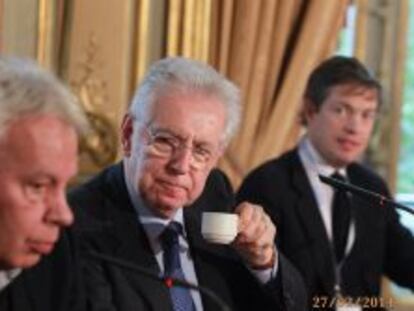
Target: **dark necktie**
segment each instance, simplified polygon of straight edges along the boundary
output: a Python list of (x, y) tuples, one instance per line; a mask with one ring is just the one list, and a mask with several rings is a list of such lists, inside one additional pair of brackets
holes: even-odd
[[(345, 191), (336, 189), (334, 193), (332, 204), (332, 218), (333, 240), (333, 244), (335, 253), (336, 261), (339, 262), (344, 258), (345, 250), (347, 242), (351, 217), (351, 204), (350, 199)], [(343, 182), (347, 179), (342, 175), (337, 172), (335, 172), (331, 177)]]
[[(180, 234), (182, 234), (182, 227), (179, 223), (172, 221), (166, 228), (161, 235), (161, 244), (163, 249), (164, 271), (164, 275), (167, 277), (171, 277), (179, 279), (184, 279), (184, 274), (181, 265), (179, 253), (179, 243), (178, 239)], [(177, 311), (194, 311), (195, 309), (193, 301), (189, 289), (181, 287), (174, 286), (170, 288), (170, 294), (174, 310)]]

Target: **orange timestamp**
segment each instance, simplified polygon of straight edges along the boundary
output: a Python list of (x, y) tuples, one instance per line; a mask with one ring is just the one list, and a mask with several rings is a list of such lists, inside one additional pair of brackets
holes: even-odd
[(387, 309), (392, 310), (394, 306), (394, 302), (391, 297), (387, 298), (375, 296), (359, 296), (355, 297), (345, 296), (335, 296), (333, 297), (321, 295), (312, 297), (312, 308), (317, 309), (331, 308), (338, 307), (342, 307), (356, 305), (360, 306), (361, 308), (368, 309), (383, 308)]

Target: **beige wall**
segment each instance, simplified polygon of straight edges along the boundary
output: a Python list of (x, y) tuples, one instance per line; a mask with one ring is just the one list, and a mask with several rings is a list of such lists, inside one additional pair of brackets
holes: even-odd
[(36, 42), (38, 21), (37, 8), (37, 1), (29, 0), (2, 0), (0, 8), (1, 10), (0, 17), (1, 41), (2, 54), (7, 54), (35, 58), (36, 56), (37, 40)]

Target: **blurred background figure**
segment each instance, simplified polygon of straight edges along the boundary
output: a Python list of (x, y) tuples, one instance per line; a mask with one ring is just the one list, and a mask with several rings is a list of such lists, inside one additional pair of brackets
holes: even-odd
[(335, 56), (324, 61), (312, 72), (308, 81), (303, 100), (303, 122), (306, 127), (306, 133), (295, 149), (258, 167), (247, 176), (240, 189), (238, 199), (262, 205), (279, 229), (276, 241), (280, 248), (301, 272), (307, 284), (310, 297), (310, 308), (334, 308), (336, 299), (341, 307), (340, 297), (350, 297), (349, 303), (363, 306), (362, 297), (373, 297), (366, 308), (393, 307), (391, 303), (380, 295), (381, 276), (386, 275), (398, 284), (414, 289), (414, 253), (414, 237), (408, 229), (401, 225), (397, 212), (392, 208), (383, 208), (379, 202), (369, 202), (341, 191), (336, 191), (319, 180), (319, 175), (330, 176), (390, 197), (390, 193), (386, 184), (377, 174), (358, 163), (359, 158), (367, 147), (381, 103), (381, 86), (357, 59), (340, 56)]

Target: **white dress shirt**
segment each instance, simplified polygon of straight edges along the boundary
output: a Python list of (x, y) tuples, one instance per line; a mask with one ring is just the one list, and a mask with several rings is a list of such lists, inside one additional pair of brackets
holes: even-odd
[(19, 268), (14, 268), (16, 269), (6, 270), (0, 270), (0, 292), (6, 288), (21, 272), (21, 269)]
[[(321, 182), (318, 175), (331, 176), (336, 171), (346, 177), (347, 177), (346, 169), (344, 168), (337, 169), (327, 163), (318, 152), (312, 144), (308, 137), (305, 136), (300, 142), (298, 148), (299, 156), (311, 185), (316, 199), (319, 211), (323, 221), (327, 236), (332, 241), (333, 234), (332, 231), (332, 204), (334, 192), (333, 188), (330, 186)], [(345, 254), (349, 254), (355, 240), (355, 225), (354, 220), (351, 220), (351, 225), (348, 234), (348, 239)]]
[[(164, 274), (163, 251), (160, 240), (160, 236), (169, 223), (171, 221), (175, 221), (181, 224), (183, 228), (183, 236), (179, 235), (180, 259), (182, 268), (186, 281), (198, 285), (198, 281), (195, 270), (193, 260), (190, 253), (186, 230), (183, 219), (183, 213), (182, 208), (178, 210), (173, 219), (163, 219), (154, 215), (150, 209), (146, 207), (140, 196), (134, 188), (127, 181), (126, 183), (129, 195), (134, 207), (138, 214), (138, 221), (142, 224), (159, 267), (162, 274)], [(190, 293), (197, 311), (203, 311), (200, 293), (194, 290), (190, 290)]]

